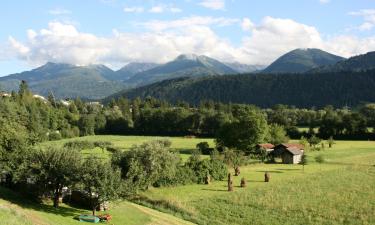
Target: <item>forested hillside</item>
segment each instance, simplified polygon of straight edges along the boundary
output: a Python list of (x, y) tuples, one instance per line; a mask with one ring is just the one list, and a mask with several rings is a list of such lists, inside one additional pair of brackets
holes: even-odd
[(344, 60), (345, 58), (323, 51), (319, 49), (296, 49), (283, 55), (261, 72), (266, 73), (303, 73), (307, 71), (317, 67), (335, 64), (340, 61)]
[(361, 55), (355, 56), (343, 61), (338, 62), (338, 63), (317, 68), (310, 71), (310, 72), (319, 73), (332, 73), (346, 71), (353, 71), (357, 72), (375, 69), (375, 52), (368, 52), (368, 53)]
[(143, 98), (150, 96), (172, 102), (176, 102), (182, 100), (193, 104), (197, 104), (202, 100), (206, 99), (226, 103), (239, 103), (254, 104), (261, 107), (270, 107), (276, 104), (280, 104), (293, 105), (299, 107), (321, 107), (327, 105), (333, 105), (338, 107), (349, 106), (355, 106), (361, 103), (375, 101), (375, 91), (374, 93), (375, 81), (374, 70), (362, 72), (352, 72), (309, 74), (303, 76), (296, 74), (269, 74), (222, 76), (216, 76), (192, 79), (185, 78), (173, 80), (168, 80), (116, 94), (111, 97), (117, 97), (122, 96), (130, 98), (140, 97)]
[(46, 96), (52, 91), (57, 98), (74, 98), (79, 97), (87, 99), (100, 99), (123, 89), (126, 85), (114, 81), (116, 77), (116, 73), (107, 67), (100, 65), (80, 66), (76, 66), (68, 64), (48, 63), (33, 70), (11, 75), (0, 77), (0, 88), (10, 92), (17, 89), (22, 80), (27, 81), (31, 90), (41, 95)]

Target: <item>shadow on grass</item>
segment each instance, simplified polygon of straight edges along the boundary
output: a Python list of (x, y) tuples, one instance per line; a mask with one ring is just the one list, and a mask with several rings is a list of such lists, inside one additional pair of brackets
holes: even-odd
[(73, 219), (78, 215), (83, 213), (87, 211), (79, 209), (64, 206), (64, 205), (59, 206), (59, 208), (55, 208), (51, 205), (47, 205), (37, 201), (38, 200), (33, 200), (24, 194), (16, 193), (6, 188), (2, 187), (0, 187), (0, 194), (1, 198), (12, 203), (17, 205), (23, 208), (30, 209), (36, 211), (42, 212), (49, 213), (65, 217), (71, 217), (71, 219)]
[(288, 171), (293, 171), (302, 170), (300, 169), (292, 169), (284, 168), (280, 168), (275, 170)]
[(273, 173), (283, 173), (285, 172), (274, 170), (268, 170), (270, 171), (264, 170), (260, 171), (260, 170), (255, 171), (257, 172), (261, 172), (266, 173), (264, 172)]
[(179, 152), (181, 154), (192, 154), (193, 153), (195, 149), (175, 149), (175, 151)]
[(200, 190), (209, 191), (222, 192), (227, 192), (227, 190), (219, 189), (208, 189), (204, 188)]

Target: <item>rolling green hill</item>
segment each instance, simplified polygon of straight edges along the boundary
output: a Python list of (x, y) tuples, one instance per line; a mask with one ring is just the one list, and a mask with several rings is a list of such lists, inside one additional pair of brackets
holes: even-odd
[(266, 73), (303, 73), (314, 68), (322, 66), (334, 64), (340, 61), (344, 60), (344, 58), (329, 53), (318, 49), (297, 49), (287, 53), (279, 58), (268, 67), (261, 72)]

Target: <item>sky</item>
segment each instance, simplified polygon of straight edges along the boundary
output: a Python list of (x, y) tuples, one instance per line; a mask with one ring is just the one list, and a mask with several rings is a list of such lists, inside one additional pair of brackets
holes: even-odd
[(255, 65), (267, 65), (283, 54), (297, 48), (318, 48), (345, 57), (353, 56), (375, 50), (375, 0), (264, 0), (260, 1), (242, 0), (182, 0), (178, 1), (156, 0), (43, 0), (14, 0), (0, 2), (0, 76), (32, 69), (48, 62), (67, 63), (78, 65), (103, 64), (115, 70), (131, 62), (150, 62), (163, 63), (172, 60), (181, 54), (192, 54), (205, 55), (226, 62), (236, 62)]

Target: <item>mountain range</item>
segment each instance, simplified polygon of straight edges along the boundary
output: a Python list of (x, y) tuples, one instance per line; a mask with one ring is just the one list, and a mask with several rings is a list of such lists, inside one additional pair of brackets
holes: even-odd
[(152, 89), (156, 86), (160, 87), (169, 82), (160, 82), (167, 80), (187, 77), (191, 79), (214, 76), (212, 79), (219, 79), (216, 75), (225, 75), (246, 74), (246, 76), (250, 76), (266, 74), (280, 74), (284, 76), (288, 74), (300, 74), (334, 73), (342, 71), (353, 72), (371, 69), (375, 68), (375, 52), (370, 52), (364, 55), (353, 57), (346, 60), (342, 57), (331, 54), (318, 49), (297, 49), (283, 55), (267, 67), (259, 65), (249, 65), (237, 63), (225, 63), (203, 55), (184, 54), (165, 64), (134, 62), (128, 64), (116, 71), (102, 65), (77, 66), (68, 64), (54, 63), (50, 62), (42, 66), (32, 70), (6, 76), (0, 78), (0, 88), (7, 91), (17, 90), (19, 83), (23, 80), (27, 81), (31, 89), (36, 93), (46, 96), (49, 92), (53, 92), (57, 98), (71, 98), (80, 97), (86, 99), (101, 99), (119, 93), (129, 93), (135, 88), (142, 87), (147, 88), (156, 92), (157, 91)]
[(344, 60), (330, 66), (324, 66), (305, 73), (281, 73), (272, 74), (260, 73), (249, 76), (249, 74), (225, 76), (217, 76), (193, 78), (182, 78), (171, 80), (167, 80), (137, 88), (120, 92), (107, 98), (107, 101), (112, 98), (117, 98), (121, 96), (132, 99), (136, 97), (146, 98), (150, 96), (172, 102), (183, 101), (193, 104), (199, 104), (200, 101), (206, 99), (222, 102), (242, 103), (253, 104), (264, 107), (270, 107), (276, 104), (283, 104), (292, 105), (300, 107), (321, 107), (327, 105), (332, 105), (340, 107), (345, 106), (355, 106), (361, 103), (370, 102), (375, 102), (375, 59), (374, 61), (375, 52), (371, 52), (364, 55), (361, 55)]
[(27, 81), (32, 91), (45, 96), (52, 91), (57, 98), (71, 98), (80, 97), (86, 99), (101, 99), (126, 88), (136, 87), (167, 79), (182, 77), (194, 77), (212, 75), (235, 74), (246, 72), (252, 72), (261, 66), (251, 66), (237, 63), (228, 65), (206, 56), (199, 56), (191, 54), (179, 56), (174, 60), (165, 64), (145, 63), (135, 62), (127, 64), (119, 70), (115, 71), (103, 65), (76, 66), (74, 65), (49, 62), (42, 66), (32, 70), (0, 77), (0, 88), (7, 91), (17, 90), (21, 80)]

